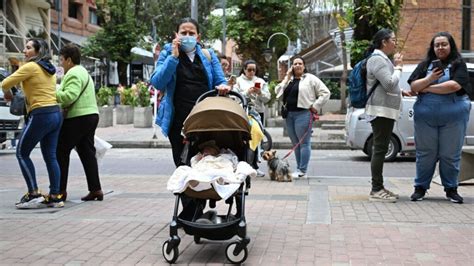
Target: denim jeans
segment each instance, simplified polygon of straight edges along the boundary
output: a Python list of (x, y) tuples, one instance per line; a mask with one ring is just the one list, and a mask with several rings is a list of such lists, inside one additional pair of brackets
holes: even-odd
[(38, 190), (34, 165), (30, 157), (31, 152), (39, 142), (40, 143), (42, 155), (47, 167), (50, 184), (50, 194), (58, 194), (60, 182), (60, 170), (57, 159), (56, 153), (58, 138), (62, 122), (62, 115), (59, 106), (50, 106), (46, 107), (37, 108), (30, 112), (17, 146), (16, 155), (18, 161), (24, 178), (28, 187), (28, 191), (31, 192)]
[[(311, 154), (311, 144), (312, 124), (313, 122), (312, 117), (312, 113), (308, 110), (301, 111), (289, 111), (286, 120), (286, 125), (289, 136), (293, 146), (297, 145), (302, 139), (301, 144), (294, 150), (297, 164), (297, 169), (301, 172), (306, 173), (308, 166)], [(305, 138), (302, 140), (303, 136)]]
[(415, 186), (419, 186), (428, 190), (435, 170), (436, 164), (439, 160), (439, 170), (442, 183), (445, 188), (454, 188), (458, 186), (458, 178), (460, 167), (461, 154), (471, 107), (469, 99), (466, 95), (462, 96), (456, 96), (455, 93), (445, 95), (441, 95), (428, 93), (419, 95), (414, 107), (414, 118), (416, 153), (416, 169)]

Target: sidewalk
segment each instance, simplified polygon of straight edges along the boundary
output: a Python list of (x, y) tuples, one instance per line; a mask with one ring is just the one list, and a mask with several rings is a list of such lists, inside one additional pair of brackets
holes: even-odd
[[(255, 179), (246, 202), (247, 233), (251, 239), (246, 265), (472, 265), (473, 260), (474, 218), (473, 187), (460, 187), (460, 192), (466, 199), (465, 205), (453, 204), (446, 200), (441, 187), (433, 185), (427, 198), (421, 202), (411, 202), (408, 197), (412, 191), (412, 179), (391, 179), (388, 185), (402, 196), (396, 204), (372, 203), (367, 200), (369, 178), (324, 178), (312, 177), (291, 183), (277, 183), (264, 178)], [(24, 188), (23, 180), (17, 178), (9, 180), (5, 178), (0, 179), (0, 265), (167, 265), (162, 255), (161, 246), (169, 236), (169, 228), (174, 202), (173, 195), (166, 190), (167, 176), (144, 176), (138, 174), (134, 176), (115, 175), (101, 177), (107, 193), (103, 202), (79, 202), (85, 188), (84, 177), (71, 177), (70, 192), (64, 209), (15, 210), (13, 204)], [(226, 264), (225, 249), (231, 241), (217, 242), (203, 240), (203, 244), (195, 244), (192, 236), (185, 235), (180, 229), (181, 244), (177, 264), (212, 265)]]
[[(159, 127), (155, 128), (134, 128), (133, 124), (123, 125), (118, 125), (114, 123), (114, 127), (98, 128), (96, 131), (96, 135), (112, 144), (116, 148), (171, 148), (168, 139), (164, 137)], [(313, 127), (312, 142), (313, 149), (348, 149), (342, 137), (342, 130), (325, 130), (320, 127)], [(284, 136), (283, 133), (284, 129), (281, 127), (266, 127), (267, 131), (271, 134), (273, 142), (273, 149), (290, 149), (292, 145), (288, 136)], [(320, 117), (320, 122), (337, 121), (344, 121), (345, 117), (344, 115), (327, 114)]]

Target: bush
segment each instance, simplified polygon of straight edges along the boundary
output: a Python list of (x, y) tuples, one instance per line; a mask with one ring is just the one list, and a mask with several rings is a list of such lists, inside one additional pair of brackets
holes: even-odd
[(136, 84), (135, 99), (134, 97), (135, 102), (135, 106), (146, 107), (150, 106), (150, 93), (147, 84), (143, 82), (139, 82)]
[[(331, 95), (330, 99), (339, 99), (341, 98), (340, 93), (340, 84), (337, 82), (330, 79), (321, 79), (326, 86), (327, 86), (331, 93)], [(346, 96), (347, 94), (347, 89), (346, 91)]]
[(98, 91), (96, 96), (97, 98), (97, 103), (99, 107), (105, 106), (108, 105), (109, 101), (110, 98), (113, 97), (113, 93), (111, 88), (107, 87), (101, 87)]

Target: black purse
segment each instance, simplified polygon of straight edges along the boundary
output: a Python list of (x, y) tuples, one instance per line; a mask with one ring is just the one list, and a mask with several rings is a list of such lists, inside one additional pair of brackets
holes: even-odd
[(286, 103), (281, 106), (280, 114), (284, 119), (287, 118), (288, 114), (288, 110), (286, 106)]
[(26, 115), (27, 112), (26, 107), (26, 101), (25, 96), (21, 90), (17, 89), (12, 89), (12, 92), (13, 96), (10, 105), (10, 112), (12, 115), (21, 116)]

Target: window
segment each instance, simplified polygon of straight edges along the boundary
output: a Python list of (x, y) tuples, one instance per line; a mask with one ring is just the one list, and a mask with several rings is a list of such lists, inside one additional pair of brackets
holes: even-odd
[(98, 24), (99, 20), (98, 22), (97, 11), (95, 9), (89, 8), (89, 23), (95, 25), (100, 25)]
[(470, 50), (471, 48), (471, 34), (472, 28), (471, 30), (471, 25), (472, 17), (471, 19), (472, 4), (472, 0), (463, 0), (462, 15), (462, 42), (461, 49), (464, 50)]
[(68, 15), (69, 17), (78, 19), (79, 12), (81, 5), (76, 3), (72, 1), (69, 1), (68, 11)]

